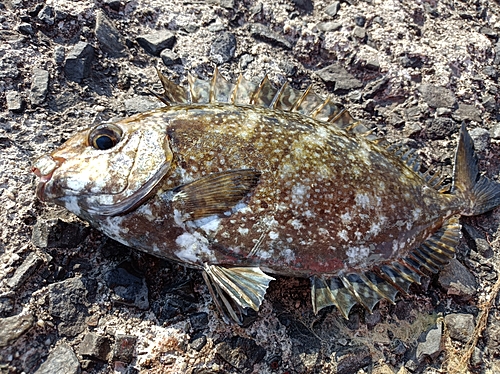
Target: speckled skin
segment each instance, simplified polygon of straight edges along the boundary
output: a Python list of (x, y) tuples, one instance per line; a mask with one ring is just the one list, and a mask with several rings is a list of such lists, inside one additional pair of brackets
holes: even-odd
[[(90, 222), (115, 240), (157, 256), (181, 262), (193, 267), (201, 267), (205, 264), (219, 264), (240, 266), (259, 266), (265, 271), (276, 274), (307, 277), (316, 274), (337, 275), (345, 271), (364, 270), (404, 256), (440, 227), (447, 218), (461, 211), (461, 203), (454, 195), (440, 194), (390, 152), (361, 136), (356, 136), (327, 123), (318, 121), (297, 113), (275, 111), (267, 108), (221, 104), (171, 106), (135, 116), (115, 124), (123, 129), (123, 139), (113, 148), (107, 151), (94, 150), (87, 142), (88, 131), (78, 134), (50, 156), (59, 161), (53, 164), (46, 158), (34, 165), (45, 175), (38, 194), (44, 200), (58, 203)], [(230, 213), (184, 222), (174, 202), (174, 188), (214, 173), (239, 169), (253, 169), (261, 172), (258, 184)], [(138, 208), (123, 215), (99, 216), (99, 204), (112, 204), (130, 197), (159, 170), (161, 163), (168, 166), (149, 197)], [(81, 180), (68, 190), (68, 182), (70, 178)]]

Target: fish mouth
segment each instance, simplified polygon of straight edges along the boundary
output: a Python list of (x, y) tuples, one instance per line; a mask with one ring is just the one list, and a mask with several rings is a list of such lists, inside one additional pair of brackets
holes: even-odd
[(44, 201), (46, 200), (46, 187), (47, 183), (51, 180), (54, 173), (60, 166), (65, 160), (64, 158), (55, 158), (49, 155), (44, 155), (35, 160), (31, 170), (39, 179), (36, 190), (36, 194), (39, 200)]

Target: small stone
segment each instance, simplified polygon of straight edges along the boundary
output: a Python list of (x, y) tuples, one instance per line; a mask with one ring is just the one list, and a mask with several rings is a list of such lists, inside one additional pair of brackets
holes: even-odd
[(11, 111), (16, 113), (21, 112), (24, 108), (24, 102), (19, 92), (17, 91), (7, 91), (6, 96), (7, 105), (7, 109)]
[(61, 344), (52, 351), (49, 355), (46, 360), (39, 368), (34, 374), (79, 374), (81, 370), (79, 362), (76, 356), (71, 347), (66, 344)]
[(193, 314), (189, 316), (190, 321), (192, 329), (196, 331), (205, 329), (208, 325), (208, 314), (204, 312), (200, 312), (200, 313)]
[(120, 35), (118, 31), (110, 20), (106, 16), (102, 10), (97, 11), (96, 19), (95, 34), (99, 42), (100, 48), (110, 56), (113, 57), (123, 57), (127, 55), (124, 43), (122, 41)]
[(498, 34), (491, 28), (486, 26), (484, 26), (479, 29), (479, 31), (480, 33), (487, 36), (488, 37), (495, 40), (498, 38)]
[(158, 100), (153, 100), (143, 96), (136, 96), (125, 100), (124, 101), (125, 108), (128, 114), (133, 114), (140, 113), (152, 110), (158, 108), (162, 106), (161, 102)]
[(497, 111), (497, 105), (495, 97), (493, 95), (489, 95), (487, 94), (483, 96), (482, 100), (482, 104), (486, 111), (490, 112), (494, 112)]
[(115, 302), (122, 303), (129, 305), (134, 305), (140, 309), (145, 310), (149, 309), (148, 290), (145, 280), (129, 273), (124, 267), (128, 265), (131, 268), (130, 263), (122, 263), (120, 266), (106, 273), (105, 278), (107, 286), (113, 289), (116, 297)]
[(229, 61), (234, 57), (236, 48), (236, 39), (235, 35), (229, 32), (223, 32), (218, 35), (212, 43), (210, 49), (209, 56), (211, 60), (217, 64), (222, 64)]
[(243, 70), (247, 68), (250, 63), (254, 61), (254, 57), (252, 55), (248, 54), (245, 54), (241, 56), (239, 64), (241, 69)]
[(497, 69), (493, 66), (485, 66), (482, 71), (483, 73), (484, 74), (493, 79), (495, 79), (498, 77), (498, 73)]
[(64, 47), (60, 45), (56, 45), (54, 49), (54, 61), (59, 65), (60, 65), (64, 62), (65, 58), (65, 49)]
[(55, 17), (54, 10), (51, 6), (47, 5), (40, 10), (40, 11), (37, 16), (39, 20), (47, 24), (48, 25), (53, 25), (55, 21)]
[(364, 27), (366, 23), (366, 17), (364, 16), (356, 16), (354, 19), (356, 25), (360, 27)]
[(377, 80), (369, 82), (365, 87), (364, 90), (363, 96), (364, 100), (373, 98), (376, 94), (386, 87), (387, 83), (389, 82), (389, 78), (385, 76)]
[(471, 105), (460, 103), (458, 109), (452, 114), (453, 118), (459, 122), (464, 121), (471, 121), (482, 122), (481, 113), (474, 105)]
[(436, 140), (441, 139), (445, 139), (449, 138), (451, 134), (452, 134), (458, 130), (458, 126), (456, 122), (449, 118), (443, 117), (437, 117), (437, 118), (426, 120), (426, 134), (429, 139)]
[(456, 101), (456, 99), (454, 95), (449, 89), (442, 87), (429, 84), (421, 84), (418, 89), (421, 94), (423, 99), (430, 107), (435, 108), (443, 107), (448, 108), (454, 108)]
[(490, 135), (488, 131), (488, 130), (481, 128), (475, 128), (471, 130), (470, 129), (469, 133), (474, 143), (474, 147), (477, 153), (478, 152), (482, 152), (488, 148), (490, 141)]
[(357, 26), (355, 26), (353, 30), (353, 35), (358, 38), (360, 39), (364, 39), (366, 36), (366, 32), (365, 28)]
[(491, 135), (493, 139), (500, 140), (500, 123), (498, 123), (494, 125), (491, 131), (492, 133), (492, 135)]
[(292, 49), (292, 44), (287, 39), (275, 32), (270, 29), (266, 26), (258, 23), (254, 23), (249, 26), (250, 30), (250, 34), (255, 38), (271, 44), (277, 46), (282, 47), (288, 49)]
[(339, 64), (332, 64), (322, 69), (317, 72), (318, 76), (326, 83), (329, 84), (334, 85), (334, 90), (342, 92), (348, 91), (359, 88), (363, 86), (362, 82), (360, 81), (347, 71), (344, 67)]
[(292, 1), (296, 6), (298, 8), (306, 12), (312, 12), (314, 8), (312, 1), (313, 0), (292, 0)]
[(176, 40), (176, 36), (171, 32), (167, 30), (154, 31), (155, 32), (137, 37), (136, 42), (148, 53), (155, 56), (159, 56), (161, 52), (165, 49), (171, 49), (174, 45)]
[(340, 2), (338, 1), (336, 1), (332, 3), (334, 4), (329, 5), (326, 9), (325, 7), (325, 13), (330, 16), (334, 18), (337, 14), (340, 8)]
[(79, 354), (83, 356), (87, 356), (93, 358), (98, 359), (102, 361), (106, 361), (108, 353), (110, 352), (110, 344), (109, 339), (104, 336), (92, 332), (86, 334), (83, 340), (80, 345), (79, 350)]
[(229, 364), (237, 369), (242, 370), (246, 368), (252, 368), (255, 363), (262, 361), (266, 354), (265, 349), (258, 345), (252, 340), (237, 336), (235, 336), (218, 343), (215, 347), (216, 354)]
[(94, 55), (94, 51), (93, 47), (89, 44), (85, 42), (78, 42), (72, 49), (66, 58), (64, 68), (67, 79), (80, 83), (85, 78), (89, 77), (91, 72), (91, 68), (92, 62)]
[(5, 318), (0, 318), (0, 347), (5, 347), (12, 344), (16, 342), (18, 338), (28, 331), (32, 326), (34, 322), (34, 316), (30, 313), (25, 314), (20, 314), (13, 316)]
[(115, 339), (115, 345), (113, 355), (113, 360), (122, 362), (129, 363), (133, 360), (135, 348), (137, 340), (137, 337), (132, 335), (117, 335)]
[(338, 30), (342, 27), (342, 24), (339, 22), (334, 22), (328, 21), (330, 22), (322, 22), (318, 24), (316, 26), (319, 31), (326, 32), (330, 32)]
[(220, 0), (220, 6), (226, 9), (234, 9), (234, 0)]
[(447, 116), (451, 114), (452, 112), (452, 110), (448, 108), (437, 108), (436, 111), (436, 115), (439, 116)]
[(27, 23), (21, 23), (17, 28), (20, 33), (27, 35), (34, 35), (35, 33), (31, 24)]
[(441, 342), (442, 336), (442, 323), (437, 323), (437, 328), (433, 328), (427, 332), (426, 336), (424, 341), (419, 343), (417, 347), (416, 354), (418, 361), (422, 361), (425, 356), (430, 356), (428, 357), (435, 358), (442, 350), (442, 346)]
[(460, 341), (465, 343), (469, 341), (472, 336), (475, 327), (474, 318), (473, 314), (466, 314), (458, 313), (456, 314), (450, 314), (445, 317), (445, 321), (446, 325), (449, 335), (452, 339)]
[(23, 262), (22, 265), (17, 268), (14, 274), (11, 278), (6, 281), (7, 285), (13, 290), (18, 288), (33, 274), (43, 261), (41, 257), (35, 252), (31, 252), (26, 258)]
[(46, 96), (48, 92), (49, 78), (49, 73), (47, 70), (35, 68), (32, 73), (32, 78), (30, 96), (30, 100), (32, 105), (41, 105), (45, 100)]
[(415, 68), (420, 69), (423, 65), (423, 60), (421, 56), (415, 55), (406, 55), (405, 53), (405, 55), (399, 58), (401, 65), (406, 68)]
[(49, 285), (49, 312), (52, 316), (60, 321), (58, 325), (58, 330), (61, 335), (71, 337), (75, 336), (82, 332), (86, 327), (86, 317), (88, 314), (87, 290), (80, 278), (71, 278), (60, 282)]
[(440, 272), (438, 280), (442, 287), (446, 289), (448, 294), (461, 296), (468, 299), (476, 294), (478, 285), (475, 277), (471, 274), (469, 270), (456, 259), (452, 259), (449, 264), (444, 267)]
[(190, 343), (191, 348), (199, 352), (205, 346), (207, 342), (207, 337), (203, 334), (198, 334), (200, 335), (195, 335)]
[(476, 252), (480, 254), (485, 258), (492, 258), (494, 254), (492, 247), (486, 239), (483, 233), (478, 230), (475, 227), (465, 224), (462, 225), (465, 240), (466, 240), (469, 247)]
[(174, 52), (173, 51), (168, 49), (164, 49), (160, 54), (160, 58), (161, 58), (165, 66), (169, 66), (177, 64), (181, 64), (182, 62), (181, 58)]
[(337, 359), (337, 374), (343, 374), (358, 373), (360, 369), (364, 368), (372, 363), (372, 358), (370, 353), (368, 349), (360, 347), (362, 348), (348, 349), (338, 354)]

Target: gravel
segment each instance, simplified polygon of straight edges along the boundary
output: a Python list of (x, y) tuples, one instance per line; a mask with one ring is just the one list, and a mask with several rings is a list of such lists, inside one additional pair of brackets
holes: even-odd
[[(0, 372), (53, 373), (163, 372), (180, 373), (367, 373), (404, 372), (434, 374), (452, 371), (450, 356), (465, 354), (465, 337), (471, 333), (498, 277), (500, 208), (479, 217), (462, 217), (464, 235), (454, 260), (437, 275), (429, 274), (405, 296), (398, 294), (395, 305), (382, 300), (371, 315), (358, 305), (346, 321), (333, 306), (313, 315), (308, 280), (280, 277), (271, 284), (259, 314), (249, 313), (246, 327), (227, 326), (217, 315), (200, 273), (138, 252), (114, 242), (63, 209), (42, 203), (35, 198), (35, 177), (29, 172), (33, 159), (52, 150), (71, 137), (77, 129), (162, 106), (148, 91), (161, 92), (155, 66), (176, 82), (187, 84), (187, 73), (209, 79), (216, 64), (223, 76), (234, 82), (240, 73), (257, 82), (267, 74), (275, 86), (288, 82), (302, 91), (312, 83), (314, 91), (323, 97), (330, 95), (370, 128), (374, 127), (391, 142), (402, 141), (419, 151), (425, 165), (451, 176), (458, 129), (465, 121), (478, 148), (479, 170), (496, 181), (500, 172), (500, 147), (498, 67), (500, 63), (500, 4), (490, 1), (431, 2), (399, 1), (231, 1), (191, 2), (172, 0), (47, 2), (10, 0), (0, 5), (0, 236)], [(498, 303), (493, 303), (490, 316), (473, 352), (471, 373), (500, 373), (500, 328)], [(442, 316), (452, 340), (443, 339)]]

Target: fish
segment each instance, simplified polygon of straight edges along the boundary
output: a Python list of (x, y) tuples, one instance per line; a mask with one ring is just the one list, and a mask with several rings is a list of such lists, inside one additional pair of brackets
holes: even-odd
[(273, 276), (310, 278), (313, 313), (334, 305), (346, 319), (353, 306), (359, 304), (371, 312), (382, 298), (394, 303), (398, 293), (407, 294), (412, 283), (419, 283), (422, 276), (437, 272), (453, 258), (461, 235), (460, 216), (480, 215), (500, 205), (500, 184), (480, 174), (472, 140), (463, 123), (460, 128), (451, 185), (446, 185), (440, 173), (424, 166), (415, 150), (399, 143), (391, 144), (354, 119), (345, 108), (330, 97), (322, 98), (310, 88), (300, 91), (287, 84), (276, 88), (266, 76), (259, 84), (240, 76), (236, 83), (229, 82), (215, 69), (211, 79), (205, 80), (189, 75), (187, 88), (176, 84), (158, 71), (164, 92), (155, 96), (164, 103), (162, 107), (113, 122), (103, 122), (77, 133), (56, 150), (34, 160), (32, 171), (38, 176), (37, 195), (40, 200), (62, 206), (113, 239), (135, 249), (200, 270), (221, 316), (227, 322), (242, 323), (250, 309), (259, 310)]

